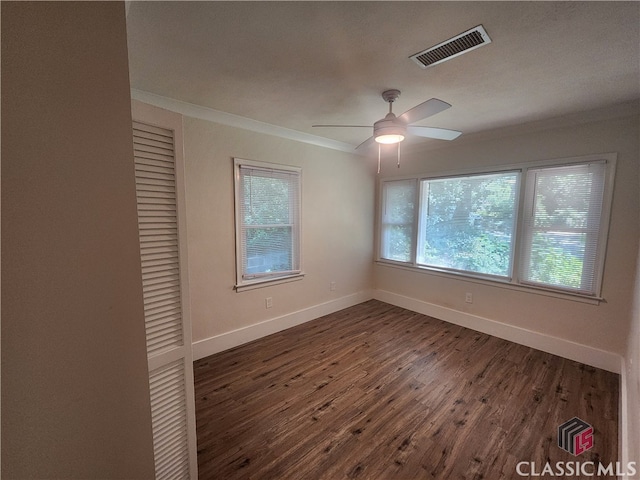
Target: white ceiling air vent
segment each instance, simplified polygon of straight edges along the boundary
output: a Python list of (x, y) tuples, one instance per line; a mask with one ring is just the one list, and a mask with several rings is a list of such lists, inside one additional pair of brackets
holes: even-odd
[(482, 25), (479, 25), (452, 38), (418, 53), (414, 54), (410, 58), (414, 60), (420, 67), (427, 68), (438, 64), (492, 42)]

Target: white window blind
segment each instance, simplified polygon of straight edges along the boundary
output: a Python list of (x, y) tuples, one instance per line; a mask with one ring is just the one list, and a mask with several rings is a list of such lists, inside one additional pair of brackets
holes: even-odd
[(414, 215), (417, 183), (415, 179), (404, 180), (384, 181), (382, 189), (383, 200), (382, 211), (380, 253), (381, 258), (402, 262), (410, 262), (412, 254)]
[(524, 236), (521, 254), (522, 282), (576, 291), (587, 294), (595, 294), (597, 290), (597, 277), (600, 252), (599, 246), (606, 162), (600, 162), (578, 165), (533, 169), (528, 172), (523, 232)]
[(236, 219), (239, 255), (238, 262), (239, 277), (238, 284), (271, 279), (299, 274), (301, 270), (300, 249), (300, 213), (301, 191), (301, 170), (293, 167), (269, 166), (265, 164), (247, 163), (236, 159)]

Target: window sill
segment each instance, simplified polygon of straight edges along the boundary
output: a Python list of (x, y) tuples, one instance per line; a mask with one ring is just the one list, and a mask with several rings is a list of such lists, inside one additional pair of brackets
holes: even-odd
[(542, 287), (512, 283), (507, 279), (503, 280), (494, 278), (488, 278), (461, 273), (452, 272), (423, 267), (408, 265), (391, 261), (377, 260), (375, 263), (380, 266), (394, 268), (418, 273), (438, 276), (448, 278), (453, 278), (464, 281), (529, 293), (557, 298), (589, 304), (597, 305), (606, 301), (601, 297), (593, 296), (582, 294), (549, 289)]
[(297, 274), (266, 279), (260, 279), (244, 282), (244, 283), (235, 285), (234, 288), (238, 293), (265, 287), (298, 281), (303, 279), (305, 274), (302, 272)]

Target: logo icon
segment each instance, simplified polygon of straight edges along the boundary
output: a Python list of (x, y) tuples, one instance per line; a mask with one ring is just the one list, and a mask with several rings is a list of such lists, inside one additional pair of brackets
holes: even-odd
[(576, 416), (558, 427), (558, 446), (562, 449), (570, 453), (575, 456), (579, 455), (593, 447), (593, 427)]

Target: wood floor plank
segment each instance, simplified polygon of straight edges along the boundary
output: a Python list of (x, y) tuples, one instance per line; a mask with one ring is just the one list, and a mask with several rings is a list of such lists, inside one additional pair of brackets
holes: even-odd
[[(542, 468), (545, 462), (574, 461), (616, 462), (617, 456), (619, 379), (616, 375), (373, 300), (194, 362), (199, 479), (316, 480), (366, 479), (370, 480), (451, 479), (519, 479), (514, 470), (518, 462), (535, 462)], [(594, 426), (594, 447), (577, 458), (557, 447), (557, 426), (576, 416)]]

